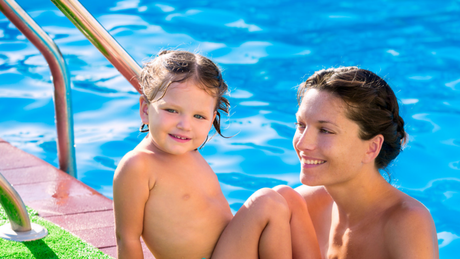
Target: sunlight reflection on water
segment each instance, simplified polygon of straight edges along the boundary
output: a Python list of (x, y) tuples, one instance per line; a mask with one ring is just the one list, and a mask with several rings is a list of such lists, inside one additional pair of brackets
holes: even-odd
[[(437, 226), (442, 258), (453, 258), (460, 243), (460, 212), (455, 205), (459, 202), (460, 104), (460, 75), (457, 69), (460, 55), (458, 25), (460, 1), (374, 1), (372, 5), (367, 1), (291, 1), (287, 4), (280, 1), (239, 1), (221, 2), (199, 1), (170, 1), (161, 3), (139, 0), (106, 2), (80, 1), (140, 64), (152, 57), (162, 49), (183, 49), (204, 54), (220, 64), (231, 90), (230, 100), (232, 104), (231, 117), (224, 122), (224, 134), (234, 138), (226, 139), (215, 137), (201, 152), (218, 175), (224, 193), (235, 211), (255, 189), (283, 183), (298, 187), (299, 165), (292, 144), (296, 108), (295, 86), (316, 70), (333, 66), (357, 65), (376, 72), (387, 80), (394, 89), (401, 103), (401, 111), (410, 137), (406, 148), (390, 167), (394, 185), (423, 202), (430, 210)], [(145, 134), (139, 134), (138, 94), (73, 25), (49, 2), (37, 5), (35, 1), (25, 0), (19, 3), (55, 40), (65, 57), (72, 76), (76, 147), (79, 179), (111, 198), (113, 170), (123, 155), (137, 144)], [(2, 15), (0, 21), (0, 136), (14, 145), (57, 166), (52, 85), (47, 64), (38, 52)]]

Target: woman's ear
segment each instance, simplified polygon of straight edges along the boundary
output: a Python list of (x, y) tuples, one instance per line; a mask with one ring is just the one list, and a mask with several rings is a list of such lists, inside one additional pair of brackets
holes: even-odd
[(384, 139), (383, 135), (379, 134), (368, 141), (368, 145), (367, 150), (364, 157), (362, 162), (365, 163), (370, 163), (374, 161), (377, 157), (379, 154), (383, 144), (384, 140)]
[(148, 113), (149, 109), (149, 104), (143, 95), (139, 98), (140, 106), (140, 110), (139, 110), (142, 123), (147, 124), (149, 123)]

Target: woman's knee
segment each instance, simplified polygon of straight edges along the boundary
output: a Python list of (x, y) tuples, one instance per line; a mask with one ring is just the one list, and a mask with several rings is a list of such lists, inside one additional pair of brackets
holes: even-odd
[(279, 185), (274, 187), (273, 186), (273, 190), (277, 192), (283, 196), (283, 197), (285, 196), (292, 195), (292, 193), (297, 192), (289, 186), (285, 185)]
[(306, 203), (303, 197), (296, 191), (290, 187), (286, 185), (281, 185), (274, 187), (273, 190), (281, 195), (285, 200), (288, 204), (291, 209), (295, 209), (299, 207), (300, 206), (306, 206)]
[(281, 194), (269, 188), (264, 188), (257, 191), (246, 201), (245, 206), (253, 210), (257, 211), (263, 215), (269, 215), (276, 214), (282, 216), (290, 216), (290, 212), (288, 204)]

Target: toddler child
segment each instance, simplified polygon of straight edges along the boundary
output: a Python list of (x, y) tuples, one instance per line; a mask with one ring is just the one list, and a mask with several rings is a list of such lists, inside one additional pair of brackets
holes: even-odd
[(156, 58), (146, 64), (141, 72), (140, 81), (143, 88), (143, 94), (140, 98), (140, 114), (142, 121), (141, 132), (147, 126), (148, 134), (135, 149), (126, 154), (120, 162), (115, 172), (113, 188), (118, 258), (142, 258), (143, 254), (140, 240), (141, 236), (156, 259), (169, 258), (173, 259), (184, 258), (198, 259), (207, 258), (292, 258), (290, 222), (291, 215), (287, 203), (283, 197), (271, 189), (262, 189), (251, 196), (234, 217), (222, 192), (216, 175), (197, 150), (206, 140), (212, 125), (220, 135), (220, 111), (228, 114), (229, 102), (223, 95), (227, 92), (227, 86), (218, 67), (210, 60), (200, 55), (182, 51), (162, 51)]
[(142, 251), (140, 240), (140, 235), (148, 247), (157, 258), (198, 258), (209, 257), (221, 233), (233, 216), (229, 206), (222, 192), (216, 175), (197, 150), (206, 140), (212, 125), (220, 135), (220, 110), (228, 114), (229, 102), (223, 95), (227, 92), (227, 84), (223, 81), (219, 68), (210, 60), (202, 56), (183, 51), (162, 51), (156, 58), (144, 65), (140, 78), (144, 93), (140, 98), (140, 114), (143, 124), (140, 128), (148, 127), (148, 134), (135, 149), (126, 154), (120, 162), (115, 172), (114, 181), (114, 203), (118, 252), (119, 258), (132, 258), (141, 257)]

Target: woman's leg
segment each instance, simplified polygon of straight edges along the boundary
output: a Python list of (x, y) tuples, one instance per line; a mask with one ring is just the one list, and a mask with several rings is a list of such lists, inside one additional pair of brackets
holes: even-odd
[(232, 220), (225, 229), (220, 237), (212, 255), (212, 259), (223, 259), (227, 258), (232, 259), (236, 258), (241, 259), (264, 259), (273, 258), (275, 259), (292, 258), (291, 244), (291, 237), (289, 221), (291, 216), (289, 210), (288, 205), (283, 197), (279, 194), (271, 189), (261, 189), (253, 194), (240, 209)]
[(277, 192), (283, 196), (287, 203), (291, 213), (290, 227), (293, 259), (321, 258), (321, 254), (315, 230), (310, 217), (306, 203), (302, 196), (290, 187), (288, 186), (278, 186), (273, 188)]

